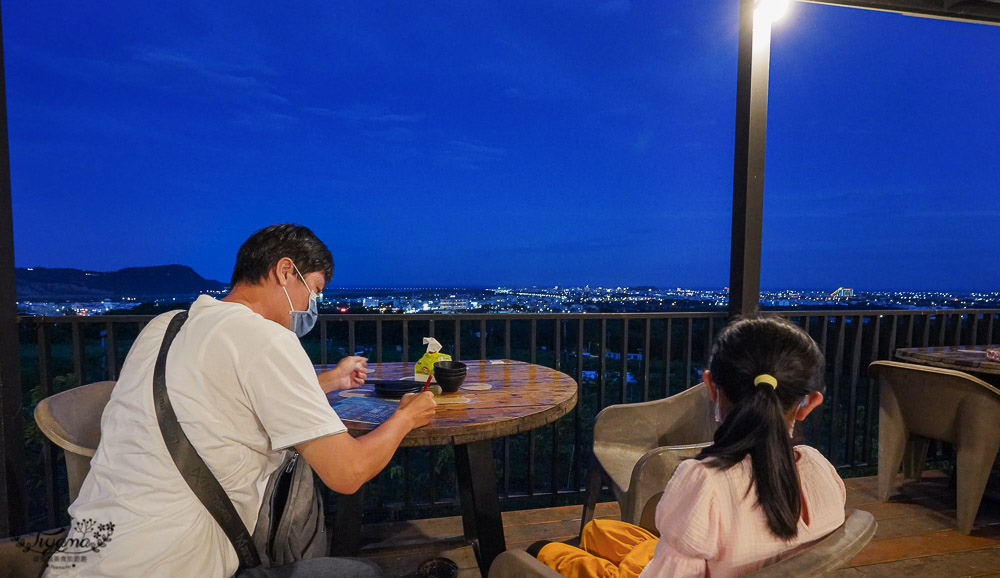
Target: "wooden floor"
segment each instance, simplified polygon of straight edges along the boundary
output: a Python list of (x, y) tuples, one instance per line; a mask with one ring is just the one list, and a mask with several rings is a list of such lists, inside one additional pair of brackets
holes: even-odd
[[(987, 491), (973, 533), (967, 536), (954, 530), (954, 491), (947, 477), (937, 472), (926, 472), (921, 483), (908, 483), (900, 485), (889, 502), (881, 503), (876, 500), (876, 477), (846, 479), (848, 507), (868, 510), (878, 520), (878, 529), (874, 539), (847, 567), (833, 574), (841, 578), (860, 576), (918, 576), (925, 577), (1000, 576), (1000, 493)], [(412, 575), (422, 561), (438, 556), (450, 558), (460, 565), (460, 578), (480, 577), (471, 547), (461, 541), (462, 527), (460, 517), (451, 517), (405, 522), (365, 525), (362, 556), (376, 561), (390, 578)], [(564, 540), (575, 536), (579, 528), (580, 506), (506, 512), (503, 516), (508, 548), (524, 548), (538, 539)], [(619, 513), (617, 503), (598, 504), (598, 517), (617, 518)]]

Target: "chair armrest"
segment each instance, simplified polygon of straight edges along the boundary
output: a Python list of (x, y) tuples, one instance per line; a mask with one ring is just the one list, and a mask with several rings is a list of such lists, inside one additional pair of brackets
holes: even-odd
[(603, 443), (642, 447), (651, 449), (660, 446), (700, 443), (711, 440), (716, 426), (711, 414), (711, 404), (708, 399), (705, 384), (700, 384), (680, 393), (660, 400), (637, 403), (612, 405), (599, 412), (595, 419), (594, 432), (594, 444)]
[(659, 447), (646, 452), (638, 461), (633, 469), (625, 506), (621, 514), (622, 520), (642, 527), (658, 535), (655, 525), (655, 509), (669, 480), (682, 461), (693, 458), (711, 443), (700, 443), (687, 445)]
[(801, 551), (785, 559), (750, 574), (756, 578), (778, 578), (788, 576), (816, 576), (823, 575), (843, 567), (868, 544), (874, 535), (877, 528), (877, 524), (872, 514), (864, 510), (848, 509), (845, 513), (845, 523), (825, 537), (807, 546)]
[(560, 574), (556, 572), (523, 550), (506, 550), (494, 559), (488, 573), (488, 578), (562, 578)]
[[(37, 539), (48, 545), (58, 543), (66, 538), (69, 529), (64, 527), (15, 537), (0, 539), (0, 577), (27, 578), (33, 578), (42, 576), (46, 568), (49, 559), (54, 552), (54, 548), (46, 553), (28, 551), (20, 544), (33, 545)], [(35, 549), (42, 548), (36, 544)]]
[(611, 405), (600, 411), (595, 418), (594, 427), (594, 444), (603, 443), (621, 445), (647, 447), (656, 447), (660, 429), (655, 425), (659, 420), (659, 415), (667, 410), (669, 397), (664, 399), (640, 403)]

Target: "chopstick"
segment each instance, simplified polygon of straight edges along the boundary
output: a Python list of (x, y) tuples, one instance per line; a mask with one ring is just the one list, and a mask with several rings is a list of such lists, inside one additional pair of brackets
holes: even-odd
[(428, 374), (428, 378), (421, 392), (422, 393), (427, 391), (430, 383), (433, 377), (433, 374), (429, 375)]

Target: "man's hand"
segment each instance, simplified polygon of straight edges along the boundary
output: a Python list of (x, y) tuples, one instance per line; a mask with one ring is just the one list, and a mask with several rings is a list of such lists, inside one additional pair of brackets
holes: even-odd
[(437, 404), (434, 398), (433, 392), (428, 391), (420, 393), (410, 393), (403, 396), (393, 417), (397, 416), (410, 422), (410, 429), (418, 428), (428, 424), (435, 414)]
[(432, 393), (428, 392), (407, 394), (400, 401), (399, 406), (390, 419), (370, 432), (356, 438), (345, 432), (319, 438), (301, 443), (295, 446), (328, 487), (339, 493), (351, 495), (386, 466), (403, 439), (413, 429), (426, 425), (434, 416), (436, 405)]
[(354, 388), (363, 384), (367, 376), (367, 359), (359, 356), (349, 356), (342, 359), (334, 369), (321, 373), (318, 377), (324, 393), (328, 393), (332, 391)]

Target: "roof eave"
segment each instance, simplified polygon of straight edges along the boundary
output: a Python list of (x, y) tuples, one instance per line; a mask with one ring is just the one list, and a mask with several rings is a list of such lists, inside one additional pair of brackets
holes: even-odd
[(1000, 25), (1000, 3), (996, 0), (800, 0), (806, 2), (899, 13), (914, 16), (958, 21)]

